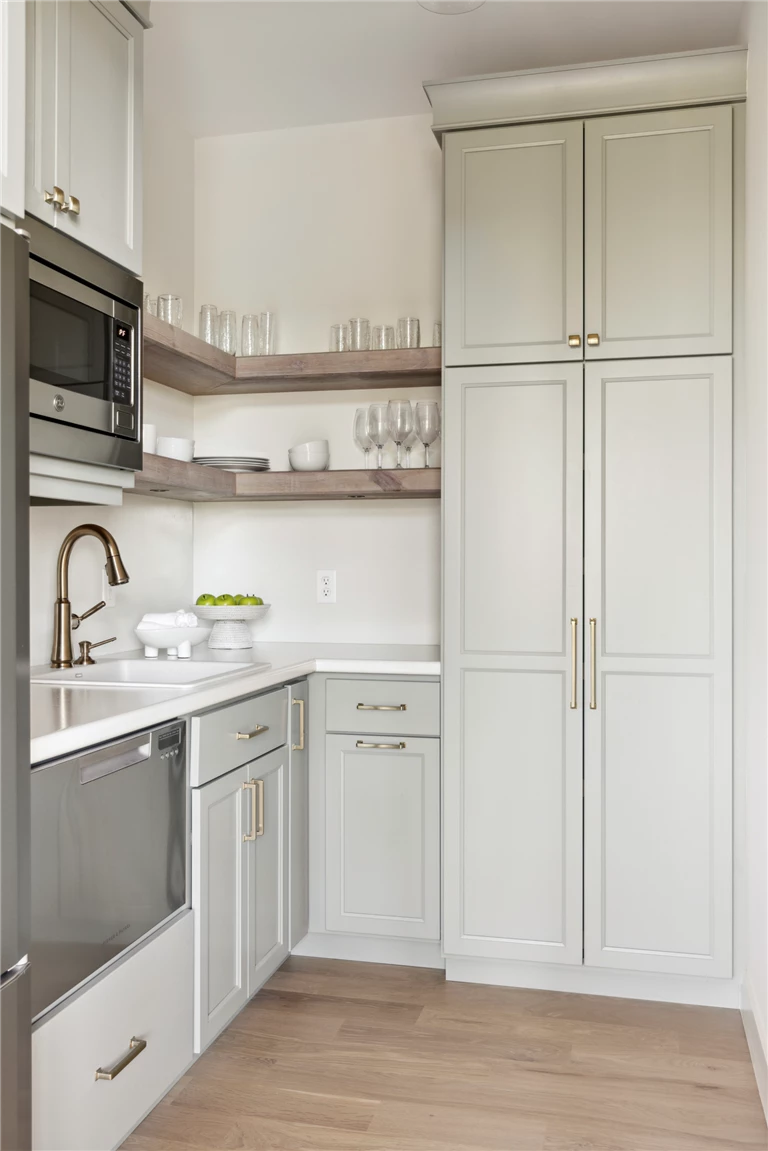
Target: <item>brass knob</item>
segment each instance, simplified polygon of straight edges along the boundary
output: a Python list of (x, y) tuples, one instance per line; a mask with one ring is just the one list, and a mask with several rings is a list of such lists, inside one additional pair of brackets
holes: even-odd
[(80, 215), (80, 202), (77, 197), (70, 195), (68, 198), (66, 203), (61, 206), (61, 212), (68, 212), (73, 215)]
[(52, 192), (45, 191), (44, 196), (45, 203), (52, 203), (55, 209), (64, 210), (65, 198), (63, 190), (54, 184)]
[(591, 346), (595, 346), (599, 345), (600, 341), (599, 334), (595, 333), (591, 333), (587, 335), (587, 344)]
[(573, 334), (568, 336), (568, 342), (569, 346), (577, 348), (581, 346), (581, 336), (578, 334)]

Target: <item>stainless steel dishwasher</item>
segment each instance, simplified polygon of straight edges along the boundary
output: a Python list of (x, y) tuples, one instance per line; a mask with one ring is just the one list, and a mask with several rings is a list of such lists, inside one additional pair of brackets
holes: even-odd
[(31, 991), (34, 1019), (122, 952), (187, 905), (188, 807), (185, 722), (178, 720), (72, 756), (34, 767), (31, 782), (32, 822)]

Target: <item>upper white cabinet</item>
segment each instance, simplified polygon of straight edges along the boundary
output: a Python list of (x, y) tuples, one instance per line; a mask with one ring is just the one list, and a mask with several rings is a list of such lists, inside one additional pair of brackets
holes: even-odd
[(27, 211), (138, 274), (141, 266), (142, 154), (142, 26), (118, 0), (33, 0), (28, 4), (27, 83)]
[(448, 366), (581, 359), (583, 300), (583, 224), (582, 197), (583, 125), (581, 121), (560, 122), (449, 133), (445, 143), (445, 361)]
[(732, 110), (730, 105), (597, 118), (585, 124), (585, 318), (587, 359), (725, 353), (731, 352), (732, 210)]
[(0, 0), (0, 207), (4, 212), (20, 217), (24, 216), (25, 183), (25, 5), (17, 0)]

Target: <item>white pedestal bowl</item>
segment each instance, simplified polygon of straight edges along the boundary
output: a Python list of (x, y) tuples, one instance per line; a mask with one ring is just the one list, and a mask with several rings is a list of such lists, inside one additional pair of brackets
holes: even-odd
[(271, 605), (207, 606), (195, 605), (191, 610), (201, 619), (215, 622), (208, 640), (208, 648), (231, 650), (251, 648), (253, 644), (252, 636), (248, 624), (265, 616)]

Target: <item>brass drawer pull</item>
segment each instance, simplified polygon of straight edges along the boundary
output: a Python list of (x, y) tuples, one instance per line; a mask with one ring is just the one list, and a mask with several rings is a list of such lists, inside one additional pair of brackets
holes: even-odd
[(408, 709), (406, 704), (392, 705), (370, 705), (362, 703), (357, 703), (357, 710), (368, 711), (391, 711), (404, 712)]
[(590, 629), (590, 710), (597, 710), (596, 685), (596, 631), (597, 621), (595, 617), (589, 619)]
[(587, 344), (590, 346), (598, 346), (600, 343), (600, 339), (599, 334), (595, 333), (590, 333), (587, 337)]
[(251, 832), (247, 834), (243, 834), (243, 842), (247, 842), (254, 841), (258, 833), (256, 829), (258, 821), (257, 812), (257, 792), (256, 781), (245, 781), (242, 786), (244, 791), (251, 790), (251, 818), (250, 822)]
[(395, 743), (375, 743), (358, 740), (356, 743), (356, 748), (361, 749), (377, 749), (398, 750), (402, 750), (406, 748), (406, 743), (403, 741)]
[(70, 213), (73, 215), (80, 215), (80, 202), (78, 198), (70, 194), (65, 204), (61, 206), (61, 211), (65, 213)]
[(574, 334), (568, 336), (568, 342), (569, 346), (577, 348), (581, 346), (581, 336), (578, 334)]
[(236, 740), (249, 740), (269, 730), (268, 725), (259, 725), (257, 724), (254, 730), (250, 732), (242, 732), (238, 731), (236, 734)]
[(572, 678), (570, 708), (576, 710), (578, 706), (577, 689), (577, 679), (578, 669), (577, 654), (578, 650), (577, 637), (578, 620), (576, 616), (571, 618), (572, 648), (572, 659), (571, 674)]
[(52, 192), (45, 190), (44, 195), (44, 202), (53, 204), (54, 209), (63, 210), (65, 203), (65, 195), (62, 189), (54, 184)]
[(299, 706), (300, 710), (299, 715), (299, 743), (291, 745), (291, 750), (302, 751), (305, 749), (305, 702), (303, 698), (299, 698), (292, 701), (293, 706)]
[(113, 1081), (147, 1046), (147, 1041), (133, 1036), (130, 1041), (129, 1050), (127, 1054), (109, 1069), (100, 1068), (95, 1071), (95, 1080)]

